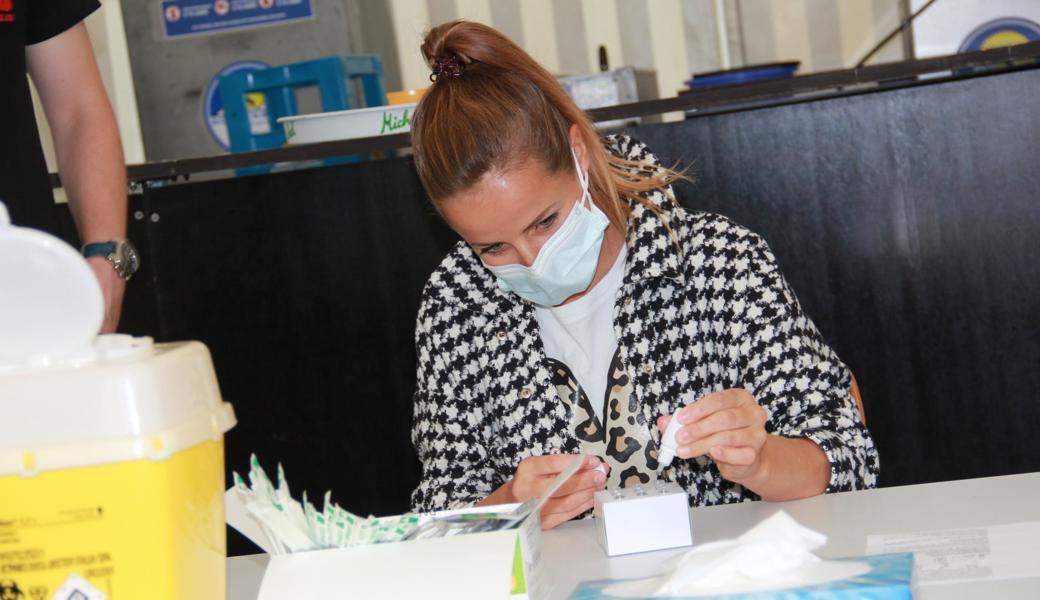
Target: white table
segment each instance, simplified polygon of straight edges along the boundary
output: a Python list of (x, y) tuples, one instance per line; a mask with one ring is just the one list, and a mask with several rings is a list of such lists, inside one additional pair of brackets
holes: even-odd
[[(829, 541), (819, 554), (827, 559), (864, 554), (867, 535), (926, 530), (1000, 525), (1024, 521), (1040, 521), (1040, 477), (1039, 473), (958, 481), (835, 494), (786, 503), (749, 503), (692, 509), (695, 543), (735, 537), (777, 510), (783, 509), (804, 525), (828, 535)], [(608, 578), (645, 577), (660, 572), (661, 561), (685, 551), (681, 549), (612, 558), (608, 558), (597, 544), (594, 522), (577, 520), (544, 533), (543, 541), (546, 572), (553, 585), (554, 598), (565, 598), (580, 581)], [(923, 587), (914, 595), (916, 600), (985, 598), (1007, 600), (1040, 598), (1040, 577), (1033, 578)], [(228, 600), (256, 600), (267, 559), (265, 554), (229, 558), (228, 563)]]

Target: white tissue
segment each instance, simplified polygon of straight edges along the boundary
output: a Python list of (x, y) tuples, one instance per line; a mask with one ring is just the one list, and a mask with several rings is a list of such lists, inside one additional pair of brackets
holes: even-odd
[(745, 593), (819, 584), (855, 576), (867, 572), (870, 567), (864, 563), (823, 561), (812, 552), (825, 544), (826, 536), (802, 526), (781, 510), (760, 523), (736, 539), (707, 543), (694, 548), (683, 555), (674, 569), (662, 576), (618, 583), (604, 591), (620, 596), (662, 597)]
[(802, 526), (781, 510), (735, 540), (726, 540), (702, 545), (686, 553), (682, 558), (673, 575), (659, 588), (658, 593), (679, 594), (690, 588), (716, 588), (731, 584), (743, 578), (757, 580), (780, 578), (805, 564), (820, 561), (812, 552), (826, 543), (826, 536)]

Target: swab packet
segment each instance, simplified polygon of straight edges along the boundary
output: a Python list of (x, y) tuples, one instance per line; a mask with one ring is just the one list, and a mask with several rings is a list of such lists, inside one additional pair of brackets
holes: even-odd
[(277, 486), (272, 482), (255, 455), (251, 455), (248, 481), (236, 472), (233, 472), (234, 490), (247, 510), (259, 524), (273, 553), (282, 553), (331, 548), (340, 548), (379, 543), (390, 543), (403, 540), (428, 517), (410, 514), (381, 518), (355, 515), (331, 501), (331, 492), (325, 492), (323, 506), (319, 511), (308, 499), (305, 491), (300, 502), (293, 498), (282, 465), (277, 466)]
[(293, 498), (282, 465), (278, 465), (276, 486), (270, 479), (255, 455), (251, 455), (248, 481), (233, 471), (234, 487), (227, 493), (237, 495), (237, 499), (258, 524), (267, 543), (261, 545), (276, 554), (331, 548), (342, 548), (512, 529), (516, 529), (529, 514), (539, 512), (543, 504), (566, 480), (580, 469), (586, 456), (579, 456), (558, 475), (542, 495), (507, 510), (446, 514), (408, 514), (386, 517), (362, 516), (351, 513), (332, 501), (331, 492), (325, 492), (321, 510), (314, 506), (304, 491), (301, 502)]

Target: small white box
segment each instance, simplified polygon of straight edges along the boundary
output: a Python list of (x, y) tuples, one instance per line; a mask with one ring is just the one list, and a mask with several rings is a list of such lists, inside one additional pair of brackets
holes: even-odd
[(594, 512), (597, 519), (601, 543), (608, 555), (613, 556), (688, 546), (692, 545), (692, 533), (689, 507), (686, 493), (677, 483), (659, 481), (652, 484), (623, 489), (613, 488), (597, 492), (594, 497), (595, 501)]

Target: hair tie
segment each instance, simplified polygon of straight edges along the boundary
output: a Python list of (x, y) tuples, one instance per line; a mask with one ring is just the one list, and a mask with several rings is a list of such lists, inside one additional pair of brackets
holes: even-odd
[(461, 76), (465, 68), (464, 64), (457, 55), (452, 54), (445, 57), (434, 58), (433, 70), (429, 77), (431, 82), (439, 81), (441, 77), (449, 77), (453, 78)]

